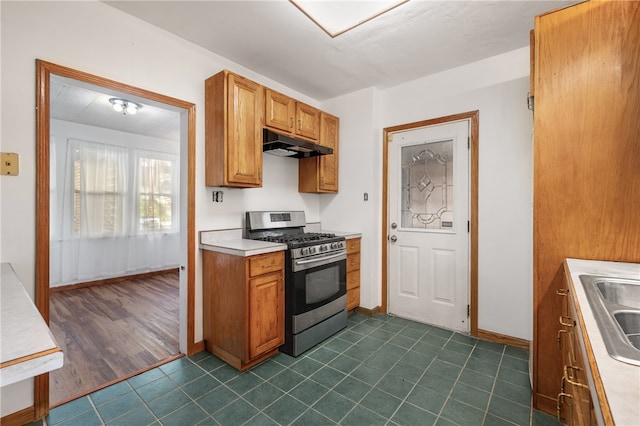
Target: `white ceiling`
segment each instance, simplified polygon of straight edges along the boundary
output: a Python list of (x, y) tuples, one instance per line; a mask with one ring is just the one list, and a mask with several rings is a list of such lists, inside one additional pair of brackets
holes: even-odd
[(181, 37), (320, 101), (367, 87), (385, 88), (529, 45), (529, 32), (533, 27), (535, 16), (579, 1), (487, 1), (483, 0), (459, 1), (411, 0), (385, 14), (335, 38), (330, 37), (291, 3), (285, 0), (241, 1), (128, 1), (105, 1), (110, 5)]
[[(112, 6), (172, 33), (308, 96), (320, 101), (368, 87), (385, 88), (529, 45), (529, 34), (535, 15), (580, 2), (567, 0), (549, 1), (476, 0), (466, 1), (411, 0), (387, 13), (333, 39), (287, 0), (237, 1), (204, 0), (196, 1), (128, 1), (104, 1)], [(179, 140), (179, 114), (158, 104), (154, 105), (143, 99), (129, 99), (144, 104), (137, 116), (125, 116), (110, 109), (108, 98), (124, 96), (99, 87), (59, 78), (51, 80), (51, 114), (54, 118), (166, 139)]]

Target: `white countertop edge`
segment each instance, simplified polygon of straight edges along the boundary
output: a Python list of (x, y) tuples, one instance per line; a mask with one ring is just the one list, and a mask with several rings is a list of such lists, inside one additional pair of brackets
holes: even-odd
[(640, 367), (615, 360), (608, 353), (579, 276), (586, 275), (608, 276), (621, 278), (640, 279), (640, 264), (631, 263), (596, 261), (576, 259), (566, 259), (574, 289), (576, 298), (579, 304), (586, 331), (605, 391), (610, 410), (617, 425), (633, 425), (640, 424), (640, 371)]
[(242, 240), (236, 240), (220, 241), (213, 244), (200, 244), (201, 249), (238, 256), (246, 257), (256, 255), (282, 251), (287, 249), (286, 244), (275, 243), (252, 240), (240, 239)]
[(63, 366), (63, 353), (60, 349), (59, 351), (36, 357), (9, 366), (3, 367), (0, 371), (0, 387), (2, 387), (16, 383), (29, 378), (55, 370)]

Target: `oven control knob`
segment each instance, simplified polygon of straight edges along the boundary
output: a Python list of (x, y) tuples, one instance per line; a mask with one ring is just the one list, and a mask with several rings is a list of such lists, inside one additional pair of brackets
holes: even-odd
[(311, 254), (312, 254), (316, 252), (316, 251), (315, 247), (310, 247), (308, 250), (310, 255)]
[(329, 248), (325, 245), (321, 245), (323, 246), (320, 246), (320, 250), (323, 251), (329, 250), (327, 249)]
[(338, 243), (334, 243), (336, 242), (332, 243), (331, 244), (330, 248), (333, 249), (339, 248), (338, 247)]
[(308, 250), (307, 248), (301, 248), (301, 255), (306, 255)]

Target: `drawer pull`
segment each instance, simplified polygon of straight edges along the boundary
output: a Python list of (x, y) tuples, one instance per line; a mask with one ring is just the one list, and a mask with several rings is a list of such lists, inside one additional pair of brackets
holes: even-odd
[(563, 349), (562, 344), (561, 334), (564, 333), (569, 333), (569, 331), (567, 330), (562, 329), (558, 331), (558, 335), (557, 339), (558, 343), (558, 347), (560, 351), (561, 352), (563, 353), (567, 350)]
[(569, 327), (573, 327), (574, 326), (574, 322), (573, 321), (570, 317), (564, 316), (560, 316), (559, 320), (561, 325)]
[(580, 371), (582, 370), (578, 367), (565, 365), (563, 368), (564, 372), (563, 379), (564, 379), (572, 385), (577, 386), (584, 389), (588, 389), (588, 386), (586, 385), (573, 380), (569, 377), (568, 370), (571, 369), (576, 371)]
[(558, 394), (557, 401), (557, 417), (558, 421), (562, 424), (567, 424), (562, 420), (564, 420), (561, 416), (561, 404), (564, 403), (564, 397), (572, 399), (573, 397), (571, 394), (563, 392), (562, 392)]
[(270, 268), (276, 265), (274, 264), (276, 263), (272, 263), (268, 265), (262, 265), (262, 267), (263, 269)]
[(565, 297), (568, 296), (569, 292), (569, 290), (567, 289), (559, 289), (555, 291), (557, 295)]

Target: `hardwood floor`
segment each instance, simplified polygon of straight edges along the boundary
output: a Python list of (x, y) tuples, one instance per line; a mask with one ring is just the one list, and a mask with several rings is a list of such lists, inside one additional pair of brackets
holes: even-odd
[(150, 367), (179, 354), (179, 277), (177, 271), (149, 277), (129, 279), (121, 282), (50, 293), (50, 327), (64, 354), (64, 367), (50, 372), (50, 401), (53, 406)]

